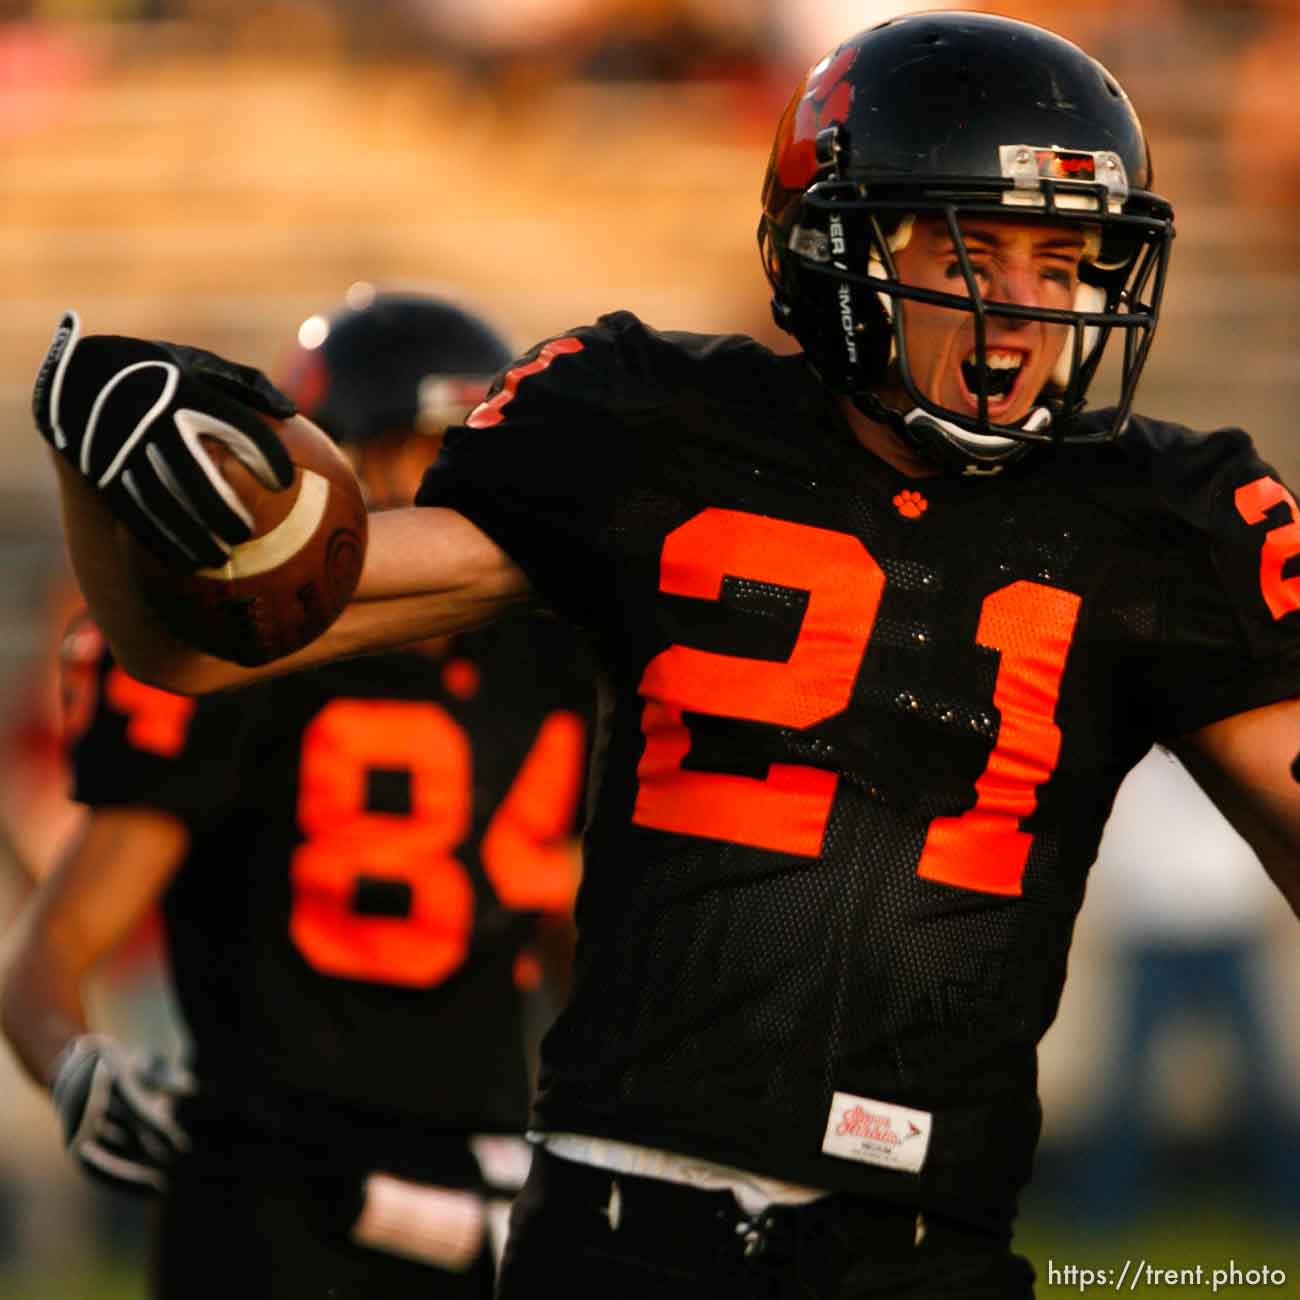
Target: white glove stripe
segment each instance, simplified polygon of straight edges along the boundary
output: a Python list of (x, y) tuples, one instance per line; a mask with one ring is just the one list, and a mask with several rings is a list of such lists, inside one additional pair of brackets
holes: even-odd
[(134, 1139), (134, 1134), (106, 1115), (101, 1115), (94, 1126), (95, 1136), (93, 1140), (108, 1150), (113, 1150), (121, 1155), (131, 1143), (127, 1139)]
[[(193, 518), (197, 525), (207, 531), (208, 527), (195, 507), (183, 487), (173, 474), (165, 458), (154, 443), (149, 443), (145, 449), (145, 455), (159, 479), (176, 500), (179, 506)], [(210, 532), (213, 542), (229, 555), (231, 547), (221, 539)]]
[(61, 451), (67, 444), (67, 437), (62, 429), (59, 419), (59, 407), (63, 378), (81, 333), (81, 326), (79, 314), (69, 309), (55, 331), (54, 340), (58, 339), (67, 321), (68, 341), (61, 354), (50, 389), (50, 422), (55, 447)]
[(102, 1035), (83, 1035), (73, 1040), (60, 1055), (52, 1086), (54, 1101), (65, 1126), (67, 1146), (86, 1170), (112, 1181), (159, 1189), (166, 1187), (167, 1171), (180, 1153), (190, 1149), (190, 1139), (174, 1118), (175, 1096), (193, 1087), (187, 1072), (172, 1068), (161, 1058), (143, 1052), (125, 1052), (120, 1045)]
[(165, 1177), (162, 1172), (118, 1156), (93, 1142), (77, 1147), (77, 1153), (80, 1159), (109, 1176), (133, 1183), (152, 1186), (161, 1190), (165, 1184)]
[(121, 482), (140, 510), (167, 539), (171, 542), (192, 562), (197, 563), (198, 558), (189, 547), (176, 536), (154, 513), (145, 502), (135, 482), (132, 472), (128, 470), (121, 475)]
[[(174, 413), (173, 420), (192, 459), (202, 470), (214, 489), (223, 499), (229, 508), (242, 519), (251, 531), (254, 524), (252, 516), (229, 483), (216, 467), (200, 441), (200, 434), (213, 437), (225, 444), (250, 471), (269, 488), (276, 485), (268, 464), (245, 433), (229, 424), (203, 412), (182, 408)], [(257, 461), (257, 465), (249, 464), (250, 455)]]
[(69, 1141), (79, 1149), (83, 1144), (94, 1142), (102, 1127), (111, 1100), (114, 1072), (101, 1058), (94, 1065), (84, 1105), (78, 1120), (77, 1128)]
[(169, 1094), (150, 1091), (142, 1087), (132, 1072), (128, 1071), (120, 1075), (117, 1081), (120, 1092), (137, 1118), (145, 1121), (152, 1129), (150, 1136), (156, 1140), (161, 1139), (182, 1150), (189, 1149), (189, 1138), (173, 1118), (173, 1100)]
[(181, 407), (175, 412), (174, 421), (182, 437), (195, 459), (204, 466), (210, 477), (218, 472), (203, 452), (199, 440), (201, 434), (217, 438), (227, 446), (253, 475), (269, 490), (276, 490), (280, 484), (265, 455), (254, 440), (243, 430), (208, 413)]
[(171, 363), (158, 360), (146, 360), (123, 368), (106, 384), (97, 396), (89, 414), (81, 446), (81, 472), (90, 477), (90, 456), (97, 424), (104, 404), (115, 388), (131, 374), (149, 368), (161, 368), (167, 377), (159, 397), (126, 439), (98, 481), (97, 486), (103, 488), (113, 480), (125, 459), (156, 417), (170, 402), (179, 383), (180, 373), (179, 367)]

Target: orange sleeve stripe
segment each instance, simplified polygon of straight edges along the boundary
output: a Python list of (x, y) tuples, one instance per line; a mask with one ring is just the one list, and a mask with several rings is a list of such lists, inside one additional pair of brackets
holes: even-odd
[(545, 371), (559, 355), (572, 354), (583, 350), (584, 344), (577, 337), (568, 336), (547, 342), (533, 360), (515, 367), (508, 372), (501, 388), (496, 395), (479, 405), (464, 422), (470, 428), (483, 428), (495, 426), (504, 420), (503, 409), (514, 397), (520, 382), (525, 378)]

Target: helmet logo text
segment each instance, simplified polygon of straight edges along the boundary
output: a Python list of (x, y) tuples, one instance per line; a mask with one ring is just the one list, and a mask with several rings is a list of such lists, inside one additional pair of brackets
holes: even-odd
[(833, 213), (829, 222), (829, 233), (832, 254), (841, 255), (846, 254), (847, 247), (842, 220), (838, 213)]
[(846, 282), (841, 281), (838, 286), (837, 297), (839, 305), (841, 325), (844, 333), (847, 357), (850, 363), (856, 364), (858, 357), (857, 345), (855, 337), (856, 329), (852, 308), (851, 288)]

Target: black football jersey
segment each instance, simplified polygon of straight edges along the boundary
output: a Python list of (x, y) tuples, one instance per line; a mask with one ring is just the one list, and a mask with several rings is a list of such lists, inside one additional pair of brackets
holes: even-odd
[(1239, 430), (1204, 434), (1136, 418), (1121, 444), (1044, 450), (996, 475), (907, 478), (864, 450), (802, 357), (778, 357), (748, 338), (659, 333), (620, 312), (536, 348), (503, 376), (428, 472), (417, 501), (457, 508), (502, 545), (551, 605), (586, 628), (612, 690), (594, 761), (574, 996), (545, 1041), (535, 1123), (677, 1150), (810, 1185), (874, 1195), (999, 1225), (1011, 1218), (1037, 1142), (1036, 1045), (1056, 1013), (1075, 916), (1116, 786), (1151, 744), (1300, 691), (1300, 552), (1295, 502)]
[(176, 813), (192, 830), (192, 849), (163, 899), (165, 933), (180, 1006), (192, 1036), (200, 1088), (192, 1122), (240, 1132), (390, 1151), (387, 1166), (420, 1159), (416, 1129), (446, 1134), (522, 1130), (529, 1091), (519, 983), (540, 912), (567, 912), (576, 886), (574, 853), (593, 689), (585, 650), (570, 629), (548, 615), (509, 620), (454, 640), (439, 657), (412, 652), (352, 660), (196, 701), (141, 685), (104, 655), (87, 724), (74, 748), (75, 798), (96, 806), (142, 804)]

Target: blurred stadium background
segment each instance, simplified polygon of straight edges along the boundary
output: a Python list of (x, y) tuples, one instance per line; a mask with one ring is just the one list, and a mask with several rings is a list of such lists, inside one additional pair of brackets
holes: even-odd
[[(497, 320), (521, 345), (620, 306), (664, 327), (749, 331), (776, 345), (753, 240), (760, 182), (775, 119), (797, 75), (840, 37), (913, 5), (896, 0), (0, 0), (0, 267), (6, 308), (0, 316), (0, 804), (14, 847), (0, 851), (0, 930), (22, 902), (24, 869), (46, 869), (73, 814), (60, 802), (50, 650), (68, 607), (50, 469), (29, 424), (29, 385), (60, 309), (77, 306), (88, 330), (177, 338), (274, 370), (302, 318), (335, 304), (352, 282), (443, 287)], [(1158, 188), (1176, 201), (1179, 234), (1165, 317), (1138, 407), (1198, 426), (1244, 425), (1292, 484), (1300, 480), (1300, 227), (1300, 4), (1295, 0), (1001, 0), (982, 7), (1048, 24), (1094, 51), (1128, 87), (1153, 140)], [(1242, 1072), (1253, 1068), (1221, 1024), (1181, 1025), (1161, 1041), (1149, 1130), (1165, 1194), (1119, 1224), (1093, 1213), (1074, 1172), (1095, 1133), (1103, 1083), (1117, 1061), (1119, 891), (1083, 918), (1062, 1015), (1043, 1048), (1044, 1147), (1022, 1234), (1049, 1296), (1048, 1262), (1117, 1268), (1130, 1256), (1168, 1267), (1271, 1266), (1289, 1271), (1277, 1294), (1300, 1295), (1300, 1248), (1294, 1211), (1264, 1195), (1243, 1151)], [(0, 1294), (15, 1300), (103, 1300), (140, 1294), (142, 1209), (89, 1189), (64, 1158), (49, 1107), (0, 1047)], [(1264, 901), (1256, 934), (1263, 1014), (1280, 1042), (1280, 1085), (1289, 1103), (1276, 1140), (1292, 1140), (1300, 1114), (1300, 954), (1294, 919), (1276, 897)], [(164, 1043), (173, 1035), (146, 950), (106, 970), (99, 993), (106, 1019)], [(1185, 1286), (1139, 1288), (1136, 1294), (1201, 1294)]]

